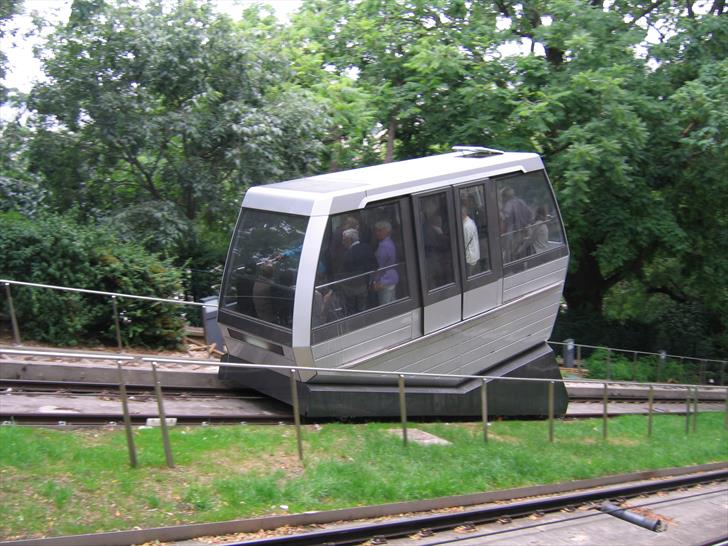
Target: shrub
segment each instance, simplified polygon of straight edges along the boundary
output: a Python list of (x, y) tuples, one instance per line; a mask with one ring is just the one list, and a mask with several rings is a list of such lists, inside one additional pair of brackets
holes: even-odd
[[(180, 293), (181, 273), (165, 261), (134, 243), (120, 242), (109, 229), (82, 225), (65, 216), (47, 215), (30, 220), (15, 213), (1, 213), (0, 219), (0, 278), (103, 291), (171, 298)], [(74, 345), (80, 342), (97, 342), (112, 344), (116, 342), (112, 305), (109, 297), (26, 287), (13, 287), (13, 298), (23, 338), (63, 345)], [(183, 337), (183, 308), (175, 305), (120, 298), (118, 302), (119, 311), (132, 321), (122, 325), (123, 341), (129, 345), (175, 347)]]
[(585, 361), (584, 365), (588, 370), (588, 378), (593, 379), (607, 379), (644, 382), (681, 383), (698, 383), (698, 366), (691, 361), (685, 363), (667, 359), (661, 366), (658, 357), (649, 355), (640, 357), (635, 360), (630, 356), (612, 352), (610, 357), (605, 349), (597, 349)]

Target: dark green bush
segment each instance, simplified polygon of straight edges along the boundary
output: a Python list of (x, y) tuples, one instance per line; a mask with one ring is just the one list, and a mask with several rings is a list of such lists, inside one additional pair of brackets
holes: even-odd
[[(82, 225), (65, 216), (47, 215), (30, 220), (15, 213), (1, 213), (0, 218), (0, 278), (54, 285), (168, 298), (178, 295), (181, 289), (181, 273), (169, 263), (146, 251), (139, 245), (119, 241), (109, 229)], [(13, 298), (23, 338), (63, 345), (74, 345), (80, 343), (96, 343), (115, 344), (116, 340), (111, 301), (109, 297), (24, 287), (13, 287)], [(118, 302), (119, 311), (128, 319), (122, 326), (123, 341), (128, 345), (174, 347), (180, 342), (183, 332), (185, 307), (120, 298)]]
[(605, 349), (600, 349), (593, 352), (585, 361), (584, 366), (588, 371), (588, 378), (593, 379), (608, 379), (644, 382), (681, 383), (697, 383), (699, 378), (699, 367), (695, 361), (682, 362), (668, 359), (661, 366), (658, 357), (650, 355), (639, 357), (635, 360), (630, 356), (620, 353), (612, 352), (610, 357)]

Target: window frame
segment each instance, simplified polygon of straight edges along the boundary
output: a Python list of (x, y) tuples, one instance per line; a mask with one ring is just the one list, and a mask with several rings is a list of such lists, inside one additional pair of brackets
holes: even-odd
[(381, 322), (409, 312), (421, 306), (419, 294), (417, 262), (412, 224), (413, 217), (408, 194), (401, 197), (368, 203), (365, 208), (330, 215), (327, 224), (332, 216), (343, 214), (357, 213), (368, 209), (395, 204), (399, 204), (400, 225), (404, 255), (400, 261), (404, 263), (408, 292), (407, 297), (323, 324), (315, 326), (311, 323), (311, 342), (312, 346), (363, 328), (374, 323)]
[(467, 277), (467, 269), (465, 259), (465, 249), (463, 229), (460, 223), (457, 232), (459, 261), (463, 294), (469, 291), (496, 281), (503, 276), (502, 254), (500, 247), (499, 218), (496, 197), (495, 185), (490, 178), (488, 178), (453, 185), (456, 212), (461, 210), (462, 204), (460, 190), (479, 186), (483, 187), (484, 196), (486, 203), (486, 218), (488, 229), (488, 241), (490, 256), (490, 270), (477, 273), (471, 277)]
[[(460, 295), (463, 287), (461, 276), (460, 254), (457, 236), (458, 226), (455, 222), (453, 188), (452, 183), (435, 189), (417, 193), (412, 195), (413, 208), (412, 213), (412, 221), (414, 226), (418, 259), (418, 270), (417, 275), (420, 281), (420, 287), (423, 307)], [(429, 291), (426, 285), (427, 260), (425, 255), (424, 232), (419, 221), (422, 213), (421, 203), (423, 198), (440, 193), (445, 193), (450, 221), (450, 244), (453, 269), (453, 282), (452, 282)]]
[(553, 186), (544, 168), (532, 171), (518, 171), (492, 177), (493, 190), (496, 198), (495, 205), (498, 224), (496, 224), (500, 258), (502, 260), (502, 251), (500, 244), (502, 237), (500, 230), (500, 208), (498, 204), (498, 183), (508, 179), (526, 175), (541, 174), (546, 184), (559, 224), (562, 240), (560, 245), (546, 251), (521, 258), (507, 263), (502, 261), (502, 277), (504, 278), (536, 267), (569, 255), (568, 243), (560, 210)]

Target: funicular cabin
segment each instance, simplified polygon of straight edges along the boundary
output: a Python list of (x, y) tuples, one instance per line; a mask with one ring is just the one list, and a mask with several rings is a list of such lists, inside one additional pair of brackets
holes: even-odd
[[(227, 259), (218, 316), (228, 352), (223, 361), (341, 369), (431, 373), (443, 376), (407, 378), (407, 412), (413, 416), (468, 416), (480, 414), (480, 380), (450, 377), (457, 374), (560, 379), (553, 353), (546, 343), (558, 313), (569, 253), (558, 208), (540, 157), (531, 153), (514, 153), (464, 146), (451, 153), (254, 187), (247, 191)], [(303, 414), (312, 417), (397, 416), (399, 411), (397, 376), (310, 372), (300, 373), (298, 387)], [(491, 414), (510, 415), (546, 415), (548, 387), (543, 383), (494, 380), (488, 391)], [(228, 367), (221, 365), (220, 376), (290, 403), (290, 377), (282, 372)], [(556, 383), (556, 413), (564, 412), (567, 404), (564, 388)]]

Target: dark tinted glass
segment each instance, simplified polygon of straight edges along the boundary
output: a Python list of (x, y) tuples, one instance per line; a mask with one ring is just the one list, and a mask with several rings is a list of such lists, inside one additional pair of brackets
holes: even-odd
[(454, 270), (452, 257), (451, 236), (450, 230), (451, 222), (447, 198), (447, 194), (444, 192), (426, 196), (421, 198), (420, 220), (422, 227), (425, 257), (425, 275), (428, 292), (454, 282)]
[(314, 297), (312, 323), (314, 327), (385, 305), (409, 297), (401, 224), (400, 206), (397, 202), (371, 206), (365, 209), (332, 216), (329, 220), (320, 253)]
[(299, 263), (308, 217), (244, 208), (235, 234), (222, 291), (222, 307), (231, 311), (289, 328), (292, 324), (294, 296)]
[(498, 203), (500, 219), (500, 227), (501, 245), (504, 263), (509, 263), (559, 247), (564, 245), (563, 232), (550, 186), (543, 171), (505, 177), (497, 181)]

